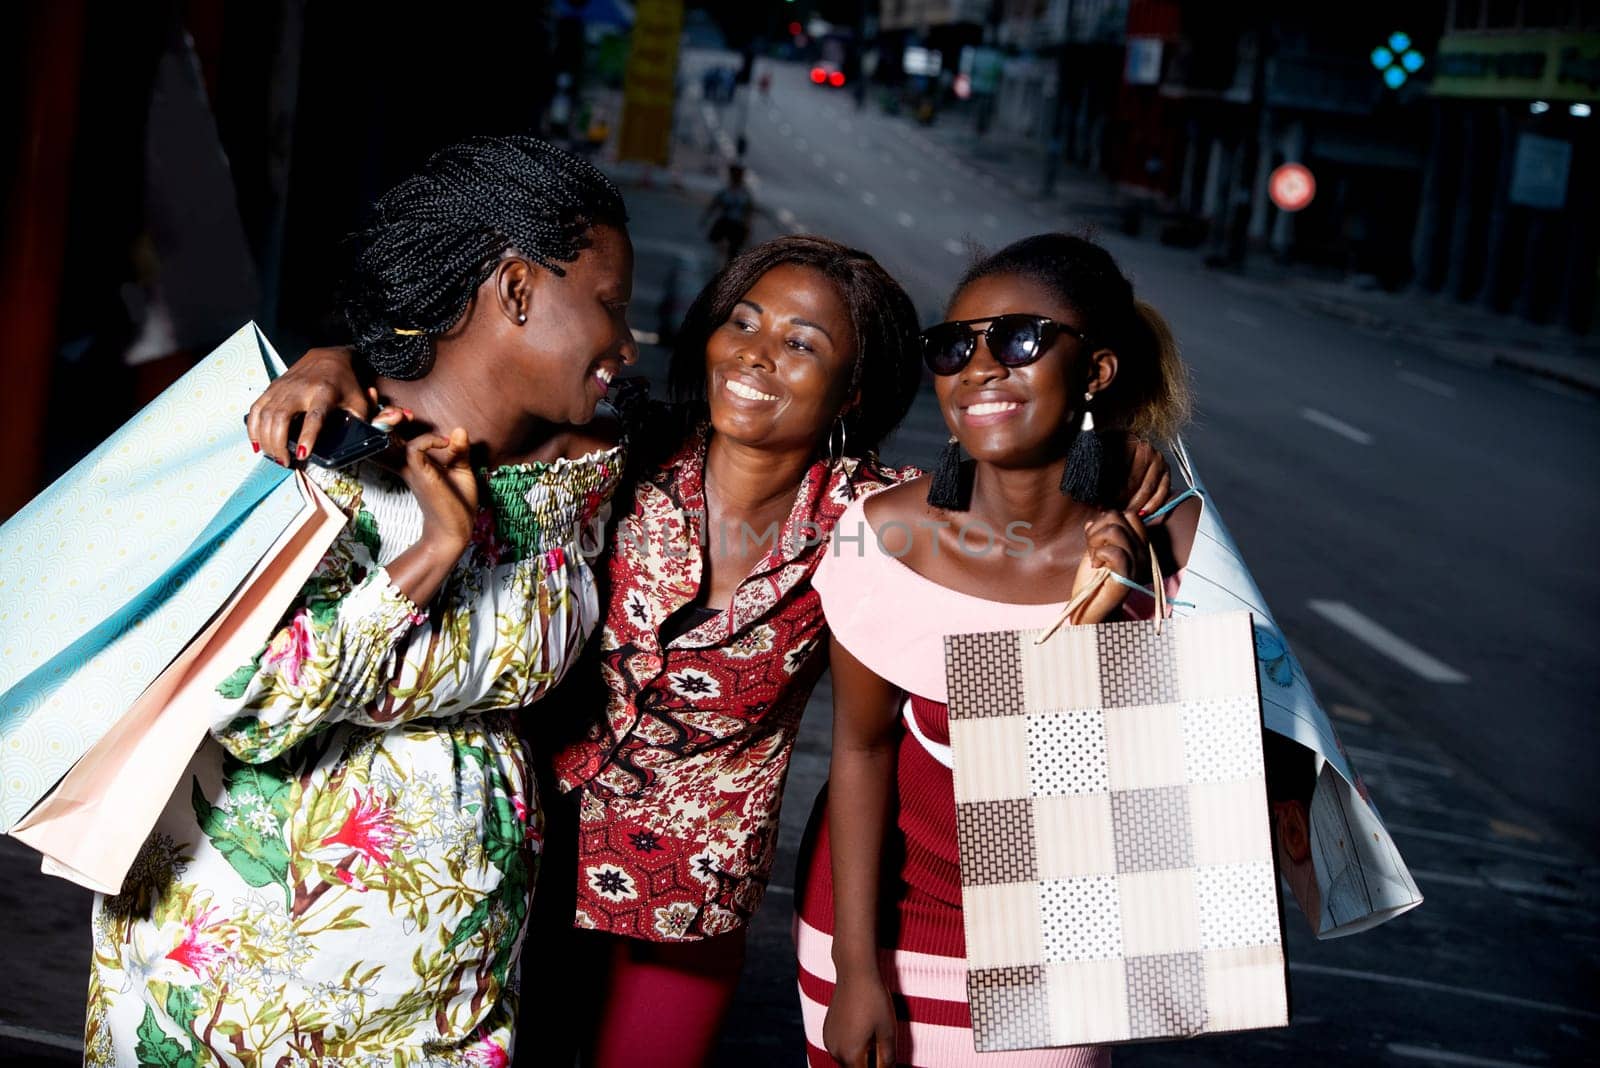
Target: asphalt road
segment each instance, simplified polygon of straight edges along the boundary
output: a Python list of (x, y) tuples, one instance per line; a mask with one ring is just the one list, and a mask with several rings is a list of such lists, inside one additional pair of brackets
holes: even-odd
[[(1187, 438), (1197, 465), (1429, 899), (1423, 908), (1365, 936), (1317, 944), (1290, 907), (1290, 949), (1296, 1024), (1289, 1031), (1119, 1050), (1117, 1063), (1142, 1065), (1200, 1061), (1455, 1064), (1568, 1063), (1593, 1057), (1600, 929), (1592, 918), (1594, 864), (1600, 828), (1589, 764), (1600, 740), (1590, 671), (1598, 660), (1590, 614), (1600, 583), (1589, 556), (1600, 511), (1587, 465), (1600, 450), (1600, 405), (1591, 397), (1512, 372), (1472, 365), (1301, 310), (1270, 277), (1210, 271), (1196, 253), (1122, 237), (1101, 217), (1068, 212), (1074, 191), (1040, 199), (1038, 172), (991, 161), (967, 130), (922, 127), (806, 81), (803, 68), (777, 66), (770, 99), (753, 101), (743, 121), (757, 200), (778, 228), (821, 233), (871, 251), (903, 282), (930, 323), (974, 253), (1037, 231), (1091, 227), (1174, 327), (1194, 376), (1199, 411)], [(729, 1035), (724, 1063), (777, 1063), (792, 1035), (786, 885), (781, 878), (757, 931), (772, 964), (748, 975), (743, 1019), (772, 1019)], [(824, 692), (814, 700), (788, 795), (786, 844), (791, 849), (825, 771), (828, 710)], [(948, 434), (927, 393), (885, 451), (893, 461), (930, 463)], [(712, 151), (738, 135), (741, 109), (696, 106), (693, 129)], [(1418, 315), (1450, 315), (1449, 305), (1419, 299)]]
[[(1318, 944), (1290, 906), (1289, 946), (1295, 1025), (1282, 1031), (1125, 1048), (1116, 1063), (1547, 1065), (1592, 1061), (1599, 1037), (1600, 931), (1594, 886), (1600, 826), (1591, 786), (1596, 745), (1592, 609), (1600, 600), (1600, 576), (1587, 558), (1600, 510), (1586, 467), (1600, 444), (1600, 404), (1513, 373), (1442, 359), (1419, 347), (1300, 311), (1269, 278), (1223, 275), (1203, 269), (1196, 255), (1102, 231), (1099, 236), (1174, 325), (1195, 378), (1199, 415), (1187, 437), (1197, 464), (1429, 900), (1423, 907), (1370, 934)], [(784, 229), (820, 232), (870, 250), (905, 284), (930, 323), (973, 252), (1033, 232), (1099, 222), (1036, 197), (1037, 174), (1015, 173), (969, 152), (970, 135), (855, 108), (850, 94), (810, 86), (799, 67), (776, 66), (771, 99), (752, 101), (745, 123), (763, 237)], [(88, 949), (87, 894), (41, 875), (27, 850), (0, 839), (0, 963), (12, 979), (0, 1001), (0, 1056), (8, 1063), (72, 1063), (82, 1012)], [(825, 679), (809, 710), (791, 773), (775, 884), (754, 927), (750, 965), (718, 1064), (798, 1063), (800, 1048), (790, 931), (794, 858), (800, 830), (826, 774), (830, 703)], [(687, 102), (679, 126), (688, 173), (680, 185), (627, 184), (638, 256), (635, 324), (649, 329), (662, 294), (675, 286), (685, 298), (712, 268), (697, 217), (715, 183), (706, 163), (738, 134), (739, 111)], [(928, 463), (947, 436), (928, 395), (885, 450), (892, 461)], [(689, 57), (686, 84), (696, 85), (704, 54)], [(1448, 315), (1449, 307), (1419, 300), (1418, 315)], [(659, 376), (664, 355), (654, 351), (640, 369)]]

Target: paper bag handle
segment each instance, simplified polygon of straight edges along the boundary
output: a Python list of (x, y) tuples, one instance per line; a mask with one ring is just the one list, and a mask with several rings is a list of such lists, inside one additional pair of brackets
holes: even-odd
[(1050, 638), (1063, 626), (1071, 622), (1074, 614), (1085, 604), (1094, 597), (1107, 581), (1114, 581), (1131, 589), (1148, 594), (1155, 600), (1156, 610), (1153, 622), (1157, 635), (1162, 632), (1164, 619), (1171, 614), (1159, 560), (1153, 545), (1147, 545), (1151, 564), (1152, 586), (1148, 588), (1103, 566), (1095, 569), (1088, 584), (1066, 604), (1057, 620), (1035, 641), (1036, 645), (1042, 644)]

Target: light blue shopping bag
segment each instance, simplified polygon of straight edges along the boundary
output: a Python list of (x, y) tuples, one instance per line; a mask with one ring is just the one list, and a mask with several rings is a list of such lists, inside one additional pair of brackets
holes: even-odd
[(303, 502), (287, 471), (253, 454), (243, 433), (242, 415), (284, 364), (253, 322), (242, 328), (74, 467), (0, 527), (0, 831), (8, 831), (103, 734), (202, 628), (299, 513)]
[(1182, 474), (1203, 505), (1193, 546), (1182, 573), (1175, 616), (1249, 610), (1252, 618), (1264, 727), (1309, 748), (1316, 756), (1317, 779), (1308, 814), (1306, 850), (1284, 850), (1284, 834), (1279, 833), (1280, 865), (1302, 911), (1319, 938), (1339, 937), (1368, 929), (1421, 904), (1421, 893), (1338, 739), (1332, 725), (1200, 479), (1184, 444), (1177, 440), (1172, 451)]

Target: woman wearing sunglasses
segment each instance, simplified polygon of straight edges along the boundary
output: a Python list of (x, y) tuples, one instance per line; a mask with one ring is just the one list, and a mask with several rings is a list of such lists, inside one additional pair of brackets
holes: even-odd
[[(811, 1065), (1082, 1066), (1109, 1061), (1102, 1049), (1062, 1049), (979, 1055), (975, 1050), (965, 986), (965, 944), (945, 692), (944, 635), (953, 632), (1048, 627), (1099, 566), (1133, 580), (1146, 554), (1140, 495), (1125, 505), (1103, 457), (1120, 455), (1094, 428), (1155, 440), (1170, 436), (1188, 412), (1187, 378), (1162, 317), (1140, 301), (1107, 252), (1082, 238), (1049, 233), (1022, 240), (972, 267), (954, 293), (947, 321), (922, 334), (924, 356), (953, 439), (938, 472), (859, 501), (838, 520), (835, 548), (813, 578), (830, 625), (835, 714), (831, 783), (802, 872), (798, 933), (802, 1003)], [(1077, 611), (1075, 623), (1101, 622), (1123, 607), (1126, 587), (1108, 582)], [(974, 462), (963, 468), (958, 450), (964, 447)], [(1003, 539), (974, 532), (1008, 532)]]

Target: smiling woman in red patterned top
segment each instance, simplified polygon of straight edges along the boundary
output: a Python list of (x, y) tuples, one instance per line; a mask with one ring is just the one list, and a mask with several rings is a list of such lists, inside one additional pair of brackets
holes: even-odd
[(771, 876), (782, 790), (802, 710), (826, 663), (824, 619), (810, 581), (839, 515), (857, 498), (917, 473), (881, 467), (873, 450), (906, 413), (920, 383), (913, 303), (877, 263), (864, 254), (812, 236), (771, 241), (740, 256), (707, 287), (688, 314), (672, 372), (674, 400), (689, 432), (640, 478), (611, 538), (609, 608), (599, 649), (603, 716), (555, 757), (559, 786), (577, 799), (575, 926), (603, 933), (583, 947), (611, 958), (592, 1059), (599, 1065), (636, 1063), (641, 1040), (651, 1043), (651, 1064), (704, 1064), (738, 980), (745, 930)]

